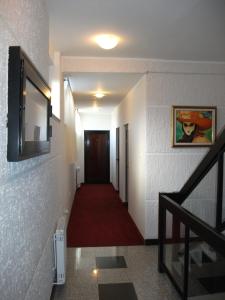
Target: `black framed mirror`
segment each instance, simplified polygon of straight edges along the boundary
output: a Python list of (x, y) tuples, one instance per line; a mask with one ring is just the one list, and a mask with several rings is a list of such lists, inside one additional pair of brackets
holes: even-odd
[(52, 130), (50, 124), (50, 117), (52, 116), (51, 99), (51, 91), (48, 85), (36, 68), (24, 52), (19, 46), (13, 46), (9, 48), (8, 84), (8, 140), (7, 157), (8, 161), (18, 161), (23, 160), (50, 152), (50, 138), (52, 134)]

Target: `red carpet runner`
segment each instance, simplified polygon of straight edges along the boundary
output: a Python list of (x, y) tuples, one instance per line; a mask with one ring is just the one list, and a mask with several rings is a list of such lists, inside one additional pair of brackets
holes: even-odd
[(76, 196), (73, 205), (67, 231), (67, 243), (68, 247), (103, 246), (137, 245), (144, 243), (143, 239), (137, 228), (128, 213), (127, 209), (122, 204), (112, 185), (108, 184), (85, 184), (76, 192)]

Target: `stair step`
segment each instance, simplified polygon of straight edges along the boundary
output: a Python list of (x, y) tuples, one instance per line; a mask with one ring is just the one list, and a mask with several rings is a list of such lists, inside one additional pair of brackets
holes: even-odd
[(206, 263), (204, 264), (200, 267), (194, 264), (191, 265), (191, 269), (190, 270), (193, 276), (194, 273), (197, 278), (205, 277), (207, 274), (213, 277), (218, 276), (224, 276), (225, 274), (225, 262), (216, 262), (214, 263)]
[(200, 296), (188, 297), (188, 300), (224, 300), (225, 298), (225, 293), (218, 293), (214, 294), (204, 295)]

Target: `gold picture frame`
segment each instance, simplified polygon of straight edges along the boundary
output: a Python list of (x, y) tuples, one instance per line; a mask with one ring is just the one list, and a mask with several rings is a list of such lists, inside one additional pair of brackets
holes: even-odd
[(212, 145), (215, 141), (216, 133), (216, 126), (217, 108), (213, 106), (172, 106), (172, 147), (185, 147), (208, 146)]

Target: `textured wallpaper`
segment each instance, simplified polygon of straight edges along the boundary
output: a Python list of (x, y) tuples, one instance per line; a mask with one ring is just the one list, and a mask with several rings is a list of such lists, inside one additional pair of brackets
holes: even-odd
[[(158, 238), (158, 196), (159, 192), (168, 192), (179, 191), (188, 179), (204, 156), (209, 149), (205, 147), (194, 147), (173, 148), (171, 145), (171, 113), (172, 105), (209, 106), (217, 106), (218, 113), (217, 124), (217, 133), (225, 123), (225, 64), (204, 63), (162, 62), (152, 68), (158, 70), (158, 72), (148, 74), (147, 97), (147, 150), (146, 154), (147, 160), (147, 167), (146, 186), (151, 188), (146, 188), (146, 238)], [(205, 220), (210, 220), (210, 223), (214, 218), (213, 208), (215, 200), (215, 174), (212, 173), (207, 175), (203, 182), (191, 195), (191, 201), (186, 201), (186, 205), (191, 211)]]
[(22, 47), (44, 77), (48, 82), (48, 18), (44, 0), (28, 0), (6, 1), (2, 0), (0, 4), (0, 122), (0, 266), (0, 298), (6, 300), (21, 299), (33, 300), (37, 299), (48, 300), (51, 292), (53, 271), (52, 235), (54, 231), (59, 217), (66, 208), (70, 208), (73, 192), (72, 167), (65, 162), (65, 150), (63, 134), (63, 122), (52, 121), (53, 128), (52, 153), (16, 163), (7, 163), (7, 130), (6, 126), (7, 114), (7, 98), (8, 46), (13, 45), (18, 45)]

